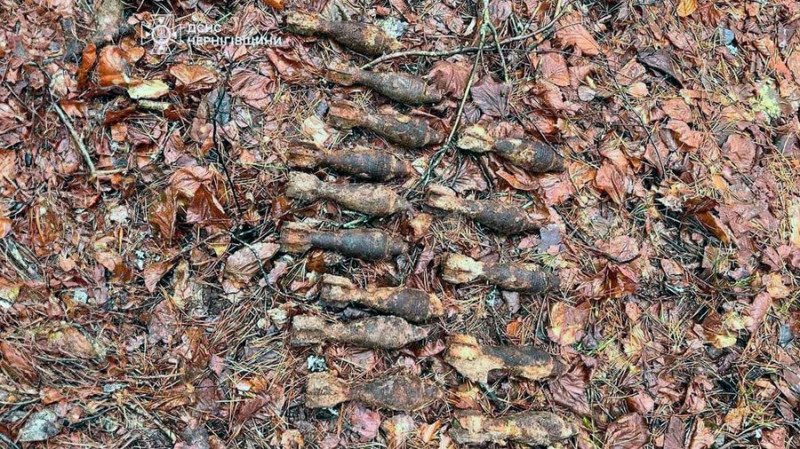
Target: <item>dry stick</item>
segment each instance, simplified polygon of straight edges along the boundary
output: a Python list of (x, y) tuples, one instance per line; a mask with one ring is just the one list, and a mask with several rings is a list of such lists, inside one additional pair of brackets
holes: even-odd
[[(361, 69), (368, 69), (382, 62), (406, 56), (441, 57), (454, 56), (452, 55), (476, 52), (486, 50), (481, 46), (472, 46), (442, 51), (430, 51), (410, 50), (393, 53), (382, 56), (362, 66)], [(545, 25), (529, 33), (500, 41), (498, 47), (527, 39), (551, 29), (566, 11), (561, 8), (561, 1), (556, 6), (556, 13), (553, 19)]]
[(66, 116), (60, 105), (54, 102), (55, 109), (60, 118), (67, 128), (74, 141), (79, 148), (83, 156), (90, 173), (90, 179), (96, 179), (96, 171), (95, 166), (91, 159), (90, 155), (81, 137), (77, 133), (71, 122)]

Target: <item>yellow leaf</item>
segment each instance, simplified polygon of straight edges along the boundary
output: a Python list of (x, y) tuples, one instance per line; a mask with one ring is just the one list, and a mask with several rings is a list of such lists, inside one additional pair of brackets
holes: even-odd
[(133, 99), (157, 99), (169, 93), (169, 86), (161, 80), (144, 80), (138, 83), (133, 84), (127, 89), (129, 96)]
[(677, 12), (680, 17), (686, 17), (692, 14), (697, 8), (697, 0), (680, 0), (679, 4), (677, 8)]

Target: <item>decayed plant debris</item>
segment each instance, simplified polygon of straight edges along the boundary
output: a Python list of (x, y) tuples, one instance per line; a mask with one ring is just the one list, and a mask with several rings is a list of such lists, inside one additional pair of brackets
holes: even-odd
[(330, 123), (337, 128), (346, 129), (360, 127), (369, 130), (393, 143), (409, 148), (419, 148), (441, 142), (445, 139), (441, 132), (430, 126), (426, 120), (417, 117), (413, 117), (396, 112), (386, 113), (372, 113), (360, 110), (355, 106), (343, 103), (338, 103), (331, 106), (327, 116)]
[(295, 168), (311, 169), (329, 167), (338, 172), (364, 178), (380, 181), (388, 181), (395, 178), (406, 178), (415, 173), (410, 163), (399, 158), (389, 153), (363, 147), (336, 151), (320, 150), (298, 147), (290, 148), (287, 158), (288, 165)]
[(326, 183), (320, 180), (316, 176), (301, 172), (290, 172), (286, 190), (287, 197), (306, 201), (313, 201), (323, 199), (331, 200), (338, 203), (348, 209), (374, 216), (386, 216), (412, 208), (410, 203), (401, 197), (388, 187), (378, 184), (349, 184), (345, 185)]
[(442, 398), (442, 393), (436, 386), (417, 377), (405, 374), (384, 376), (375, 380), (356, 384), (349, 383), (328, 373), (312, 373), (307, 376), (305, 398), (305, 406), (312, 408), (319, 408), (332, 407), (342, 402), (353, 400), (362, 402), (368, 405), (389, 410), (414, 411), (425, 407)]
[(510, 291), (522, 291), (532, 293), (541, 293), (559, 287), (559, 278), (555, 274), (544, 271), (537, 264), (509, 263), (486, 263), (478, 261), (463, 255), (451, 253), (445, 256), (442, 265), (442, 279), (447, 282), (460, 284), (480, 281), (484, 281)]
[(291, 223), (284, 226), (281, 232), (280, 242), (282, 251), (297, 253), (305, 252), (313, 247), (340, 253), (346, 256), (369, 260), (382, 260), (391, 258), (404, 253), (408, 251), (408, 244), (400, 239), (380, 230), (374, 229), (345, 230), (331, 231), (319, 231), (298, 223)]
[(345, 323), (326, 323), (324, 319), (318, 316), (301, 315), (295, 317), (292, 321), (292, 332), (291, 345), (296, 346), (304, 346), (329, 342), (337, 342), (372, 348), (398, 349), (410, 343), (424, 339), (429, 334), (425, 328), (409, 324), (402, 318), (391, 316), (379, 316), (364, 318)]
[(326, 274), (322, 278), (319, 298), (327, 303), (343, 306), (352, 303), (357, 303), (384, 313), (401, 317), (412, 322), (423, 322), (443, 315), (444, 309), (438, 297), (434, 294), (422, 290), (405, 287), (378, 287), (370, 285), (363, 289), (359, 288), (351, 281), (345, 278)]

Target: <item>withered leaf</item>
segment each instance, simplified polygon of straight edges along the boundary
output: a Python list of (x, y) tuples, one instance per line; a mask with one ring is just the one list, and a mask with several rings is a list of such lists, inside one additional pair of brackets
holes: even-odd
[(562, 18), (559, 22), (555, 34), (556, 39), (561, 43), (563, 47), (568, 47), (572, 46), (581, 51), (582, 55), (593, 56), (599, 54), (600, 48), (597, 42), (582, 24), (583, 19), (579, 13), (574, 12)]
[(198, 65), (178, 64), (170, 67), (169, 71), (170, 75), (176, 79), (176, 88), (188, 91), (196, 91), (210, 89), (217, 81), (217, 72), (209, 68)]
[(471, 91), (473, 99), (484, 114), (494, 117), (501, 118), (507, 114), (508, 104), (508, 96), (510, 92), (510, 86), (500, 83), (495, 82), (491, 77), (486, 77), (480, 85), (473, 87)]
[(677, 7), (677, 13), (679, 17), (686, 17), (692, 14), (697, 8), (697, 0), (680, 0)]
[(100, 87), (109, 87), (114, 86), (127, 87), (131, 82), (130, 74), (129, 57), (125, 50), (117, 46), (106, 46), (100, 52), (97, 68), (98, 76), (98, 83)]
[(276, 254), (280, 247), (277, 243), (262, 242), (246, 246), (233, 253), (228, 259), (225, 268), (225, 274), (235, 280), (242, 282), (247, 282), (260, 271), (260, 266), (264, 265)]
[(589, 383), (590, 372), (585, 363), (579, 360), (575, 362), (567, 372), (550, 383), (549, 386), (554, 398), (555, 402), (568, 408), (574, 412), (581, 415), (590, 415), (591, 411), (586, 394), (586, 389)]
[(562, 302), (558, 302), (553, 305), (550, 312), (550, 325), (547, 330), (548, 336), (551, 340), (563, 346), (575, 344), (583, 338), (585, 325), (587, 324), (590, 313), (590, 306), (588, 301), (585, 301), (574, 307)]
[(160, 235), (166, 242), (170, 242), (173, 238), (175, 233), (175, 226), (177, 210), (177, 204), (174, 189), (168, 189), (165, 191), (161, 192), (148, 211), (148, 222)]
[(649, 433), (643, 417), (637, 413), (632, 413), (623, 416), (614, 421), (608, 428), (606, 432), (606, 443), (604, 447), (608, 449), (636, 449), (644, 447), (649, 442)]

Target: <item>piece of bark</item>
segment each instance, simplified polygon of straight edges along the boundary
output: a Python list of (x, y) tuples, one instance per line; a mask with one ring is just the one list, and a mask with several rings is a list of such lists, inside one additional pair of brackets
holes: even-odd
[(418, 377), (402, 374), (385, 377), (362, 383), (350, 384), (328, 373), (310, 373), (307, 379), (305, 398), (305, 406), (311, 408), (329, 408), (346, 401), (359, 401), (369, 406), (383, 409), (399, 411), (414, 411), (419, 410), (442, 398), (442, 391), (431, 383), (423, 380)]
[(421, 148), (431, 144), (440, 143), (444, 140), (444, 134), (430, 126), (426, 120), (401, 114), (397, 112), (383, 113), (368, 113), (346, 103), (331, 104), (331, 106), (327, 117), (331, 125), (340, 129), (348, 129), (359, 127), (369, 130), (393, 143), (409, 148)]
[(563, 369), (563, 365), (553, 356), (530, 346), (498, 346), (480, 345), (474, 337), (468, 335), (456, 334), (449, 339), (447, 349), (444, 357), (446, 362), (458, 371), (461, 375), (474, 382), (487, 383), (490, 372), (497, 370), (501, 370), (507, 374), (531, 380), (540, 380), (558, 375)]
[(514, 442), (537, 446), (548, 446), (554, 443), (571, 438), (577, 433), (577, 426), (553, 413), (549, 412), (528, 411), (497, 418), (493, 418), (485, 416), (476, 411), (463, 411), (456, 414), (451, 426), (450, 435), (457, 444), (477, 444)]
[(280, 238), (281, 248), (284, 252), (297, 253), (302, 253), (313, 247), (336, 252), (346, 256), (367, 260), (387, 260), (408, 251), (408, 244), (403, 241), (384, 232), (376, 229), (343, 230), (333, 231), (318, 231), (299, 223), (287, 223), (282, 229)]
[(409, 74), (397, 72), (375, 72), (363, 70), (356, 67), (340, 63), (333, 63), (326, 70), (325, 77), (332, 82), (345, 86), (360, 85), (368, 87), (393, 100), (409, 105), (437, 103), (442, 100), (442, 95), (435, 86), (428, 84), (424, 79)]
[(346, 323), (326, 323), (320, 316), (304, 315), (295, 316), (292, 323), (293, 330), (291, 346), (305, 346), (329, 342), (345, 343), (368, 348), (393, 349), (400, 348), (412, 342), (418, 341), (427, 337), (428, 329), (410, 324), (401, 318), (392, 316), (379, 316), (363, 318)]
[(461, 149), (477, 153), (494, 152), (507, 161), (521, 168), (534, 173), (559, 172), (565, 170), (564, 159), (548, 146), (540, 142), (532, 140), (511, 138), (507, 139), (496, 140), (489, 135), (485, 128), (475, 125), (466, 129), (458, 140), (457, 145)]
[(496, 200), (466, 200), (458, 197), (454, 191), (444, 186), (434, 184), (429, 186), (426, 204), (434, 208), (468, 217), (483, 225), (495, 230), (503, 234), (510, 235), (529, 232), (540, 228), (546, 223), (544, 218), (535, 218), (527, 213), (524, 209)]
[(351, 303), (357, 303), (384, 313), (401, 317), (412, 322), (423, 322), (443, 315), (444, 309), (441, 302), (437, 296), (422, 290), (404, 287), (382, 287), (368, 286), (364, 289), (360, 288), (348, 279), (343, 277), (325, 274), (321, 280), (320, 298), (327, 303), (343, 307)]
[(309, 36), (313, 35), (329, 37), (344, 46), (364, 55), (375, 56), (400, 50), (402, 46), (397, 40), (388, 34), (380, 27), (375, 25), (353, 21), (333, 21), (327, 20), (317, 15), (295, 11), (287, 14), (286, 19), (287, 28), (294, 33)]
[(396, 178), (406, 178), (415, 173), (411, 163), (388, 153), (361, 147), (357, 147), (351, 150), (333, 151), (296, 147), (289, 150), (287, 158), (288, 164), (292, 168), (314, 169), (324, 167), (328, 167), (338, 172), (359, 177), (381, 181), (386, 181)]
[(526, 263), (511, 263), (507, 264), (495, 263), (484, 263), (459, 254), (450, 254), (445, 257), (442, 267), (442, 279), (447, 282), (457, 284), (484, 281), (505, 290), (533, 293), (541, 293), (558, 287), (559, 279), (555, 274), (544, 271), (537, 265)]
[(323, 199), (333, 201), (348, 209), (373, 216), (381, 217), (411, 209), (411, 204), (388, 187), (381, 184), (335, 184), (323, 182), (313, 175), (302, 172), (289, 172), (289, 181), (286, 186), (286, 197), (307, 201), (313, 201)]

